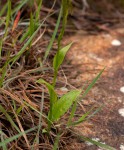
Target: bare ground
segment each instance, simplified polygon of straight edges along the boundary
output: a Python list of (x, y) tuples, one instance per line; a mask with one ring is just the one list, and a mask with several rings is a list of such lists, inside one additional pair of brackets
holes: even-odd
[[(118, 110), (124, 107), (124, 93), (120, 91), (120, 88), (124, 86), (124, 40), (123, 36), (124, 30), (121, 28), (113, 31), (109, 33), (103, 33), (96, 35), (89, 35), (78, 32), (76, 35), (69, 37), (64, 38), (69, 40), (68, 41), (73, 41), (75, 42), (68, 54), (67, 61), (72, 67), (72, 68), (69, 74), (68, 82), (77, 87), (83, 86), (87, 81), (91, 81), (99, 72), (102, 68), (106, 67), (104, 73), (90, 92), (81, 102), (82, 107), (79, 108), (80, 114), (82, 114), (85, 112), (95, 104), (105, 104), (105, 107), (94, 117), (87, 123), (83, 123), (74, 130), (90, 138), (99, 138), (99, 142), (100, 141), (109, 145), (117, 149), (124, 150), (124, 117), (120, 115)], [(89, 150), (99, 150), (96, 146), (85, 144), (79, 140), (75, 141), (71, 140), (73, 141), (65, 148), (70, 149), (75, 149), (84, 150), (82, 149)], [(119, 46), (114, 46), (110, 43), (115, 39), (119, 40), (122, 44)], [(67, 41), (65, 39), (65, 44)]]

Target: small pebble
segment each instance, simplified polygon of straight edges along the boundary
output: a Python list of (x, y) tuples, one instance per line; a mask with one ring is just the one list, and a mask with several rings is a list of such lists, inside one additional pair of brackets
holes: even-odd
[(65, 87), (60, 88), (61, 91), (67, 91), (69, 90)]
[(117, 97), (119, 103), (122, 103), (122, 99), (119, 97)]
[(114, 46), (120, 46), (121, 44), (121, 42), (119, 40), (115, 39), (113, 40), (112, 40), (111, 44)]
[(124, 116), (124, 108), (122, 108), (118, 110), (118, 112), (123, 118)]
[(120, 90), (123, 94), (124, 93), (124, 86), (120, 88)]
[(120, 146), (120, 150), (124, 150), (124, 145), (122, 143)]

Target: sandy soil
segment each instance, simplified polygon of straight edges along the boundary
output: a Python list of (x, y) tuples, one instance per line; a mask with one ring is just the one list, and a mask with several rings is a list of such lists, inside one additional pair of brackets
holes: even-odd
[[(88, 95), (82, 100), (81, 105), (82, 103), (82, 108), (79, 108), (80, 113), (82, 114), (91, 108), (95, 104), (105, 104), (105, 107), (94, 117), (87, 123), (83, 123), (75, 129), (86, 136), (90, 138), (98, 138), (102, 142), (107, 144), (117, 149), (124, 150), (124, 92), (122, 87), (124, 86), (124, 36), (123, 38), (124, 29), (115, 29), (114, 32), (106, 33), (101, 33), (97, 35), (91, 35), (83, 34), (79, 31), (75, 36), (67, 37), (69, 41), (73, 41), (75, 42), (73, 46), (69, 52), (67, 58), (67, 62), (71, 64), (73, 69), (69, 75), (68, 82), (77, 87), (81, 87), (85, 83), (90, 81), (98, 74), (100, 70), (106, 67), (104, 72), (101, 77), (96, 84), (92, 89)], [(77, 140), (69, 145), (71, 149), (76, 149), (73, 147), (77, 147), (77, 149), (81, 150), (85, 149), (86, 150), (99, 150), (101, 149), (95, 146), (82, 143)], [(120, 44), (117, 46), (112, 45), (112, 41), (116, 39), (120, 41)], [(67, 42), (65, 39), (65, 43)]]

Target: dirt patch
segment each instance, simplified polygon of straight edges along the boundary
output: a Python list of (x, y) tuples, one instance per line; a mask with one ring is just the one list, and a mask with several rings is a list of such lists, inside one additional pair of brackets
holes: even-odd
[[(81, 102), (84, 107), (85, 111), (89, 108), (94, 104), (105, 104), (105, 106), (96, 116), (91, 119), (89, 123), (90, 127), (85, 125), (85, 129), (83, 124), (79, 126), (76, 130), (82, 132), (82, 134), (91, 138), (99, 138), (101, 142), (104, 142), (109, 145), (119, 150), (124, 143), (124, 118), (118, 112), (119, 108), (124, 108), (124, 93), (121, 92), (120, 89), (124, 84), (124, 38), (119, 34), (124, 32), (120, 29), (116, 29), (115, 32), (117, 34), (109, 33), (102, 33), (98, 35), (89, 35), (79, 34), (79, 33), (72, 37), (68, 37), (68, 41), (73, 41), (75, 42), (73, 46), (68, 54), (67, 61), (73, 66), (73, 70), (70, 77), (69, 76), (68, 82), (75, 86), (80, 87), (85, 83), (90, 81), (98, 74), (101, 69), (106, 68), (102, 76), (91, 91), (83, 101)], [(94, 149), (94, 150), (99, 149), (95, 146), (89, 146), (86, 144), (78, 143), (78, 148), (87, 150)], [(113, 46), (111, 41), (115, 39), (121, 41), (121, 46)], [(79, 113), (84, 113), (81, 109)]]

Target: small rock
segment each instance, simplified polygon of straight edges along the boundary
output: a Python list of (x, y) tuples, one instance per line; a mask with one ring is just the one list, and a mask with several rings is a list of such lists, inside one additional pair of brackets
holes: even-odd
[(69, 90), (65, 87), (60, 88), (61, 91), (67, 91)]
[(120, 90), (123, 94), (124, 93), (124, 86), (120, 88)]
[(122, 99), (119, 97), (117, 97), (119, 103), (122, 103)]
[(124, 145), (122, 143), (120, 146), (120, 150), (124, 150)]
[(122, 108), (118, 110), (118, 112), (123, 118), (124, 116), (124, 108)]
[(110, 43), (114, 46), (120, 46), (121, 44), (121, 42), (119, 40), (115, 39)]

